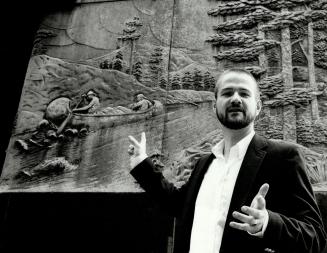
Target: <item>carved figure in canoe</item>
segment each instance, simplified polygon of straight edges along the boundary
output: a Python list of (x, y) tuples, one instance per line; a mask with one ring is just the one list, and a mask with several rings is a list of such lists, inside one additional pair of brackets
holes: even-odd
[(132, 106), (131, 106), (133, 111), (143, 111), (149, 109), (153, 106), (154, 106), (154, 103), (153, 103), (141, 93), (140, 93), (136, 95), (136, 103), (132, 104)]
[(75, 113), (88, 113), (90, 114), (95, 113), (99, 110), (100, 106), (100, 102), (99, 97), (95, 91), (91, 89), (87, 93), (82, 95), (82, 98), (86, 100), (88, 103), (88, 104), (82, 107), (73, 109), (72, 112)]
[[(46, 109), (43, 120), (40, 121), (36, 129), (29, 138), (16, 140), (16, 145), (21, 149), (27, 151), (33, 146), (41, 147), (51, 147), (52, 143), (65, 137), (65, 135), (84, 135), (88, 131), (86, 127), (76, 127), (76, 125), (80, 126), (90, 124), (90, 118), (94, 117), (94, 121), (98, 122), (98, 117), (105, 118), (105, 121), (109, 121), (113, 123), (111, 125), (109, 122), (108, 126), (118, 123), (123, 123), (142, 119), (146, 119), (162, 112), (163, 108), (161, 102), (157, 101), (152, 102), (141, 93), (137, 94), (136, 98), (136, 102), (126, 107), (122, 106), (110, 107), (101, 108), (100, 100), (98, 95), (95, 91), (91, 89), (87, 93), (82, 95), (80, 100), (72, 110), (73, 101), (67, 97), (60, 97), (55, 99), (49, 103)], [(82, 102), (86, 105), (81, 106)]]

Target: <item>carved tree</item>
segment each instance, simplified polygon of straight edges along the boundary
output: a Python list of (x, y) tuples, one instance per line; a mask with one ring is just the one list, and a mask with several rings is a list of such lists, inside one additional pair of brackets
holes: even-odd
[(183, 76), (182, 79), (182, 85), (183, 89), (193, 89), (193, 85), (192, 82), (193, 82), (191, 73), (188, 71), (186, 71)]
[[(306, 59), (308, 64), (308, 75), (309, 79), (308, 81), (309, 85), (308, 86), (314, 89), (317, 89), (317, 86), (315, 78), (314, 53), (314, 45), (313, 41), (314, 37), (313, 30), (313, 21), (318, 20), (324, 18), (327, 14), (327, 12), (323, 10), (312, 10), (308, 7), (306, 7), (306, 10), (300, 11), (290, 11), (284, 9), (281, 15), (277, 18), (271, 22), (266, 25), (267, 29), (281, 29), (282, 33), (282, 37), (284, 41), (282, 39), (282, 47), (286, 52), (281, 55), (286, 55), (287, 57), (283, 58), (283, 64), (285, 64), (292, 67), (292, 58), (288, 57), (292, 55), (292, 48), (290, 48), (290, 44), (292, 45), (299, 44)], [(306, 30), (302, 37), (290, 43), (291, 40), (290, 37), (290, 29), (298, 29), (299, 26), (302, 26)], [(311, 112), (313, 120), (319, 119), (317, 98), (315, 96), (311, 103)], [(292, 68), (288, 69), (283, 67), (285, 77), (288, 81), (285, 83), (289, 83), (293, 78), (289, 72)], [(306, 41), (307, 46), (307, 50), (304, 49), (303, 42)]]
[[(327, 33), (326, 35), (327, 27), (327, 1), (325, 0), (323, 1), (316, 1), (311, 4), (310, 7), (313, 10), (319, 10), (319, 17), (312, 18), (308, 20), (308, 52), (307, 56), (308, 60), (309, 85), (316, 90), (317, 89), (317, 85), (315, 77), (315, 60), (317, 60), (317, 67), (322, 58), (325, 63), (325, 66), (320, 66), (327, 69)], [(312, 116), (314, 120), (319, 120), (318, 100), (316, 95), (314, 97), (311, 104), (312, 108)], [(317, 23), (319, 24), (321, 21), (324, 25), (321, 30), (317, 27), (316, 37), (314, 33), (314, 28)], [(324, 46), (324, 50), (319, 52), (319, 45), (322, 49)], [(318, 47), (318, 54), (314, 53)], [(319, 30), (324, 31), (324, 34), (319, 32)], [(320, 12), (324, 10), (324, 14)], [(321, 58), (319, 57), (324, 56)]]
[(210, 90), (210, 83), (211, 85), (210, 80), (211, 75), (209, 71), (206, 71), (203, 76), (204, 90)]
[(194, 68), (193, 75), (193, 83), (195, 90), (203, 90), (203, 82), (202, 78), (203, 79), (201, 71), (196, 68), (195, 70)]
[(204, 90), (213, 91), (214, 91), (215, 86), (216, 82), (215, 78), (212, 75), (209, 71), (206, 71), (203, 76), (203, 78)]
[[(122, 70), (123, 62), (123, 56), (121, 51), (118, 51), (116, 54), (116, 55), (112, 63), (112, 68), (115, 70), (121, 71)], [(109, 66), (110, 68), (110, 65)]]
[(159, 79), (159, 85), (161, 88), (166, 90), (167, 89), (167, 85), (168, 83), (166, 77), (167, 76), (161, 75)]
[(99, 67), (102, 69), (112, 69), (112, 64), (109, 59), (107, 59), (105, 60), (101, 62), (100, 61)]
[(163, 48), (157, 46), (151, 54), (149, 61), (149, 66), (151, 75), (152, 83), (153, 86), (158, 86), (159, 82), (159, 79), (163, 72)]
[(129, 20), (125, 22), (125, 27), (123, 30), (123, 35), (120, 37), (118, 37), (118, 40), (122, 41), (122, 43), (126, 42), (130, 44), (131, 50), (130, 49), (129, 69), (129, 73), (132, 74), (133, 72), (133, 58), (135, 42), (139, 39), (141, 35), (140, 34), (138, 31), (138, 28), (142, 26), (144, 26), (143, 25), (138, 17), (135, 17), (131, 20)]
[(181, 89), (181, 82), (179, 74), (178, 73), (174, 75), (172, 79), (171, 85), (171, 89), (174, 90)]
[(136, 63), (134, 64), (133, 71), (133, 75), (136, 79), (136, 80), (140, 82), (140, 81), (142, 77), (142, 68), (143, 64), (141, 60), (142, 59), (137, 59)]
[[(295, 107), (290, 105), (287, 105), (284, 111), (284, 116), (286, 119), (284, 124), (292, 128), (287, 134), (290, 134), (291, 139), (297, 138), (298, 134), (296, 132), (300, 122), (307, 121), (311, 128), (311, 122), (306, 119), (311, 117), (314, 122), (319, 119), (318, 105), (317, 98), (314, 94), (317, 87), (315, 76), (314, 58), (313, 35), (312, 21), (321, 19), (326, 16), (327, 12), (323, 10), (312, 10), (306, 6), (306, 9), (299, 11), (289, 11), (285, 8), (283, 8), (281, 14), (266, 25), (266, 30), (276, 30), (280, 29), (282, 34), (282, 57), (283, 75), (286, 86), (291, 92), (294, 86), (292, 72), (293, 74), (292, 55), (292, 45), (299, 43), (308, 65), (308, 84), (303, 88), (308, 95), (311, 103), (307, 106), (304, 106), (303, 112), (298, 111), (298, 123), (297, 125), (286, 123), (292, 121), (296, 122), (296, 118)], [(295, 41), (291, 42), (290, 29), (295, 29), (299, 26), (304, 27), (306, 31), (303, 37)], [(307, 52), (302, 43), (305, 39), (307, 42)], [(292, 97), (295, 105), (297, 97)], [(310, 1), (302, 1), (302, 5)], [(309, 2), (315, 2), (314, 0)]]
[(327, 70), (327, 37), (326, 33), (327, 29), (327, 16), (324, 21), (326, 25), (323, 29), (321, 29), (320, 22), (315, 22), (313, 23), (313, 27), (316, 32), (314, 38), (314, 53), (315, 65), (319, 67)]

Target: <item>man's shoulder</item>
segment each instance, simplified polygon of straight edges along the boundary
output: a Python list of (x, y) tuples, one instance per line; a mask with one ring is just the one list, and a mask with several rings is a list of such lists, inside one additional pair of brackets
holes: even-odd
[(283, 170), (283, 174), (287, 170), (293, 170), (295, 167), (293, 166), (287, 166), (291, 164), (290, 163), (294, 165), (294, 161), (302, 166), (295, 166), (297, 168), (302, 167), (304, 160), (304, 154), (299, 144), (293, 142), (277, 139), (270, 139), (263, 137), (261, 138), (265, 138), (266, 144), (266, 150), (265, 148), (266, 153), (265, 157), (266, 161), (266, 165), (269, 167), (273, 166), (277, 172), (279, 167), (279, 169)]
[(278, 139), (273, 139), (264, 137), (256, 134), (257, 139), (260, 139), (261, 141), (266, 143), (267, 147), (267, 151), (270, 152), (283, 153), (287, 152), (298, 151), (299, 149), (299, 145), (296, 143), (289, 141)]

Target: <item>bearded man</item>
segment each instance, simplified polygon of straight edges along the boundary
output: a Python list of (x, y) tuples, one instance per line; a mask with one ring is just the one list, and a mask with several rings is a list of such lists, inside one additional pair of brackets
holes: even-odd
[(130, 144), (128, 151), (130, 155), (131, 173), (138, 182), (153, 198), (161, 203), (164, 208), (177, 217), (174, 253), (235, 253), (239, 252), (254, 253), (264, 252), (305, 253), (318, 253), (322, 251), (326, 242), (326, 236), (321, 217), (313, 192), (311, 185), (305, 172), (305, 167), (303, 159), (296, 146), (287, 142), (277, 142), (258, 136), (254, 130), (254, 121), (261, 109), (260, 93), (257, 82), (251, 74), (241, 69), (233, 69), (223, 72), (216, 84), (215, 93), (216, 99), (214, 109), (223, 133), (223, 139), (212, 148), (212, 154), (202, 156), (197, 162), (187, 183), (179, 188), (168, 182), (156, 169), (146, 154), (146, 135), (142, 132), (141, 141), (137, 141), (133, 136), (129, 136)]

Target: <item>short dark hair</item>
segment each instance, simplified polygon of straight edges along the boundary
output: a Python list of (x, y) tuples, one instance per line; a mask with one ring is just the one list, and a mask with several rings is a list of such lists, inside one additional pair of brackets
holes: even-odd
[(219, 77), (216, 83), (214, 91), (215, 97), (216, 100), (217, 98), (217, 97), (219, 86), (221, 82), (222, 77), (227, 74), (232, 72), (236, 73), (245, 74), (249, 76), (255, 81), (256, 85), (256, 99), (260, 99), (260, 91), (259, 86), (254, 76), (248, 71), (244, 69), (238, 68), (232, 68), (224, 71)]

